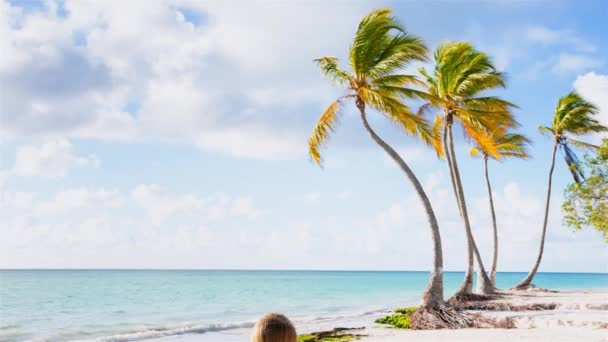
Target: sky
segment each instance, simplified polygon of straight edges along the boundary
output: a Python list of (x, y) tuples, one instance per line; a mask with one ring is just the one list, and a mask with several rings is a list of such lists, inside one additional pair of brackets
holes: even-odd
[[(508, 88), (491, 92), (519, 105), (516, 114), (524, 133), (534, 140), (530, 160), (490, 161), (490, 174), (496, 202), (499, 233), (499, 271), (527, 271), (532, 266), (539, 243), (552, 141), (538, 133), (537, 126), (548, 125), (558, 98), (575, 89), (600, 108), (599, 120), (608, 125), (608, 4), (604, 1), (396, 1), (228, 1), (172, 0), (162, 1), (2, 0), (0, 10), (0, 268), (130, 268), (428, 270), (432, 262), (432, 244), (422, 207), (406, 178), (365, 133), (352, 105), (345, 106), (339, 126), (324, 152), (325, 168), (317, 167), (307, 156), (307, 140), (319, 115), (341, 92), (324, 79), (312, 60), (322, 56), (345, 57), (359, 19), (378, 6), (391, 7), (410, 33), (422, 37), (431, 50), (444, 40), (467, 40), (491, 56), (498, 68), (508, 74)], [(371, 112), (370, 123), (398, 151), (416, 173), (430, 197), (440, 225), (446, 270), (462, 270), (466, 262), (465, 239), (444, 162), (413, 137), (408, 137), (380, 114)], [(564, 186), (570, 182), (566, 165), (558, 155), (544, 259), (540, 271), (563, 272), (608, 272), (608, 248), (600, 234), (590, 229), (575, 232), (562, 224), (560, 209)], [(469, 157), (469, 144), (456, 132), (456, 147), (474, 233), (487, 265), (491, 254), (491, 225), (482, 160)], [(588, 136), (585, 140), (598, 143), (601, 136)], [(407, 67), (414, 73), (418, 64)]]

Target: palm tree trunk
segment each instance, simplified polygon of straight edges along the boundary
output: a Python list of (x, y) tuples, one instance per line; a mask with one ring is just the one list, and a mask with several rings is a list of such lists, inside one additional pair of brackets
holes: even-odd
[[(452, 119), (448, 117), (444, 126), (443, 137), (443, 144), (449, 171), (454, 194), (461, 218), (464, 220), (460, 198), (456, 184), (456, 182), (452, 160), (448, 143), (448, 127), (452, 123), (447, 121)], [(454, 296), (458, 296), (472, 293), (473, 279), (473, 274), (474, 254), (470, 242), (467, 237), (467, 267), (465, 271), (465, 275), (461, 284)]]
[(496, 273), (497, 266), (498, 248), (498, 240), (497, 225), (491, 185), (489, 177), (488, 166), (488, 156), (484, 154), (484, 167), (490, 207), (493, 226), (493, 251), (491, 268), (490, 277), (491, 284), (495, 287)]
[(554, 170), (556, 153), (558, 144), (556, 140), (553, 147), (551, 167), (550, 165), (547, 189), (546, 202), (543, 225), (539, 253), (537, 257), (536, 261), (532, 269), (524, 279), (518, 284), (513, 288), (518, 289), (524, 288), (530, 285), (540, 265), (540, 264), (544, 250), (544, 246), (548, 221), (548, 218), (551, 192), (552, 176)]
[(436, 308), (443, 305), (443, 261), (441, 240), (438, 223), (430, 202), (419, 181), (413, 172), (405, 162), (394, 149), (389, 146), (385, 141), (380, 138), (370, 126), (367, 120), (365, 110), (365, 104), (358, 98), (357, 104), (364, 126), (372, 138), (400, 167), (414, 187), (419, 197), (423, 204), (428, 220), (431, 231), (434, 251), (433, 266), (433, 270), (430, 275), (428, 286), (423, 295), (423, 306), (430, 308)]
[[(477, 291), (483, 294), (489, 294), (494, 293), (494, 289), (488, 277), (479, 252), (474, 239), (470, 225), (470, 221), (468, 215), (467, 208), (458, 166), (454, 149), (452, 131), (452, 125), (448, 123), (448, 129), (450, 153), (453, 171), (461, 207), (461, 210), (467, 237), (468, 248), (473, 250), (475, 257), (477, 261), (477, 265), (479, 270), (477, 282)], [(469, 263), (471, 263), (471, 259), (469, 256)]]

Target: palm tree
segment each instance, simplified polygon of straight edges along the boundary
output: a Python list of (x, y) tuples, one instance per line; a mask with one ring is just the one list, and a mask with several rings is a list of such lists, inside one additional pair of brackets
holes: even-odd
[(343, 103), (352, 99), (359, 111), (363, 125), (371, 137), (399, 166), (413, 186), (423, 204), (431, 230), (434, 250), (434, 262), (428, 285), (423, 297), (423, 306), (430, 308), (437, 308), (443, 304), (443, 265), (441, 241), (437, 220), (430, 202), (419, 181), (410, 168), (394, 149), (387, 144), (372, 128), (368, 122), (366, 108), (369, 107), (381, 113), (411, 135), (419, 137), (427, 144), (433, 144), (435, 140), (432, 130), (424, 119), (412, 112), (401, 100), (416, 97), (421, 93), (405, 86), (420, 83), (415, 76), (400, 74), (400, 70), (413, 60), (425, 61), (427, 49), (421, 39), (408, 34), (392, 15), (392, 11), (388, 9), (380, 9), (372, 12), (363, 18), (359, 25), (349, 52), (350, 71), (341, 69), (336, 57), (324, 57), (316, 60), (326, 76), (347, 91), (346, 95), (340, 97), (328, 107), (319, 119), (309, 140), (309, 152), (311, 157), (317, 164), (322, 165), (320, 149), (326, 143), (330, 133), (334, 131), (336, 121)]
[[(482, 146), (472, 147), (470, 152), (472, 156), (482, 155), (484, 162), (484, 170), (489, 200), (492, 221), (493, 245), (492, 263), (490, 269), (490, 280), (493, 286), (495, 286), (497, 264), (498, 252), (498, 232), (491, 183), (489, 178), (488, 163), (488, 159), (500, 160), (490, 155)], [(531, 143), (530, 139), (523, 135), (515, 133), (509, 133), (494, 137), (496, 149), (501, 159), (510, 158), (518, 158), (525, 159), (529, 157), (526, 147)], [(478, 274), (478, 278), (482, 276)]]
[(467, 239), (467, 249), (468, 265), (463, 282), (455, 296), (471, 293), (473, 278), (473, 265), (475, 257), (481, 276), (478, 280), (478, 288), (481, 293), (492, 293), (494, 289), (488, 277), (471, 231), (467, 208), (453, 143), (452, 128), (455, 120), (463, 130), (466, 137), (485, 149), (494, 158), (500, 158), (490, 131), (497, 133), (505, 127), (509, 126), (513, 119), (510, 110), (515, 105), (497, 97), (480, 95), (483, 92), (498, 87), (505, 87), (505, 75), (497, 71), (487, 55), (474, 49), (469, 42), (447, 42), (439, 46), (434, 54), (435, 66), (432, 75), (421, 69), (421, 74), (425, 76), (429, 102), (421, 107), (422, 112), (430, 108), (437, 108), (442, 111), (443, 135), (442, 139), (454, 192), (463, 222)]
[(571, 136), (578, 136), (596, 132), (603, 132), (608, 131), (608, 127), (601, 125), (598, 120), (594, 118), (598, 111), (594, 105), (588, 102), (575, 92), (571, 92), (558, 100), (552, 122), (550, 127), (540, 125), (539, 130), (544, 133), (551, 135), (554, 140), (548, 180), (545, 211), (544, 216), (539, 253), (532, 269), (523, 280), (513, 288), (519, 289), (524, 288), (530, 285), (539, 267), (543, 253), (548, 219), (551, 189), (552, 175), (554, 170), (556, 153), (558, 146), (562, 150), (565, 161), (575, 181), (579, 184), (584, 177), (575, 154), (572, 150), (570, 146), (594, 150), (598, 150), (598, 146), (573, 139)]

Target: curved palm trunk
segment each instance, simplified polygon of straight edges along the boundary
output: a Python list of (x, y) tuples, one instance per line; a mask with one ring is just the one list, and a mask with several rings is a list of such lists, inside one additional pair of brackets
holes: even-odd
[(497, 265), (498, 249), (498, 240), (497, 225), (491, 185), (489, 177), (488, 166), (488, 156), (484, 154), (484, 167), (490, 207), (493, 226), (493, 251), (491, 268), (490, 275), (490, 280), (492, 285), (495, 286), (496, 274)]
[(428, 286), (423, 295), (423, 306), (430, 308), (436, 308), (443, 305), (443, 262), (441, 240), (438, 223), (430, 202), (419, 181), (413, 172), (397, 152), (388, 145), (385, 141), (380, 138), (370, 126), (366, 118), (365, 105), (362, 101), (358, 100), (357, 105), (364, 125), (371, 137), (400, 167), (414, 187), (419, 197), (423, 204), (428, 220), (431, 229), (434, 252), (433, 270), (430, 275)]
[[(473, 250), (479, 271), (478, 274), (479, 276), (477, 280), (477, 291), (483, 294), (489, 294), (494, 293), (494, 289), (488, 277), (479, 252), (474, 239), (470, 225), (467, 208), (458, 166), (454, 149), (452, 130), (452, 125), (448, 123), (449, 144), (451, 160), (456, 187), (460, 203), (460, 207), (467, 237), (468, 248)], [(472, 263), (471, 258), (469, 255), (469, 268)]]
[[(474, 254), (470, 243), (467, 238), (467, 267), (465, 271), (465, 275), (463, 281), (455, 294), (455, 296), (472, 293), (473, 279), (473, 274)], [(454, 174), (454, 169), (448, 143), (448, 124), (446, 123), (443, 134), (443, 144), (449, 171), (454, 194), (459, 210), (460, 215), (464, 220), (463, 215), (462, 208)]]
[(544, 246), (548, 221), (549, 208), (551, 192), (552, 176), (554, 169), (556, 153), (558, 145), (557, 141), (555, 141), (552, 154), (552, 160), (549, 172), (547, 193), (546, 198), (546, 202), (543, 225), (539, 253), (537, 257), (536, 261), (532, 269), (524, 279), (518, 284), (513, 288), (518, 289), (524, 288), (530, 285), (540, 265), (540, 264), (544, 250)]

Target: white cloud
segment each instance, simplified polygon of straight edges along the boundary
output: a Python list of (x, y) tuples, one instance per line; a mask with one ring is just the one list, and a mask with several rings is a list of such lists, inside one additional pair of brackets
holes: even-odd
[(15, 163), (13, 170), (14, 174), (18, 176), (38, 176), (54, 178), (65, 176), (70, 169), (77, 167), (98, 167), (100, 163), (99, 159), (93, 155), (85, 156), (78, 155), (74, 150), (72, 145), (67, 139), (57, 139), (48, 141), (39, 146), (22, 146), (17, 149)]
[(316, 192), (309, 192), (304, 194), (304, 200), (308, 202), (317, 202), (321, 197), (321, 196), (320, 192), (318, 192), (314, 191)]
[(34, 194), (27, 192), (16, 192), (0, 191), (0, 208), (3, 208), (17, 211), (22, 210), (31, 209), (34, 197)]
[(77, 188), (75, 189), (70, 189), (58, 192), (52, 199), (38, 204), (34, 212), (38, 215), (61, 215), (86, 208), (92, 208), (98, 211), (103, 207), (115, 208), (123, 204), (124, 199), (120, 193), (116, 190), (107, 190), (103, 189), (95, 190), (90, 190), (86, 188)]
[(206, 197), (202, 197), (192, 194), (180, 194), (167, 191), (157, 184), (140, 184), (131, 193), (131, 197), (139, 206), (143, 208), (155, 224), (160, 224), (173, 217), (182, 219), (194, 217), (212, 221), (229, 218), (237, 218), (254, 219), (261, 215), (261, 211), (254, 206), (251, 197), (241, 196), (234, 197), (224, 194), (217, 194)]
[[(236, 268), (428, 269), (432, 260), (432, 248), (426, 215), (415, 193), (409, 192), (398, 202), (379, 204), (379, 210), (363, 211), (361, 216), (310, 217), (298, 222), (278, 220), (276, 215), (261, 215), (251, 197), (220, 194), (206, 196), (174, 192), (157, 185), (140, 185), (131, 192), (133, 201), (128, 201), (119, 191), (99, 189), (73, 189), (60, 192), (45, 200), (29, 194), (8, 197), (0, 195), (0, 205), (20, 203), (23, 210), (11, 217), (0, 216), (0, 229), (4, 237), (0, 241), (0, 267), (110, 267), (207, 268), (211, 267)], [(529, 268), (537, 252), (543, 208), (543, 194), (529, 193), (518, 183), (509, 183), (495, 192), (500, 234), (499, 270), (523, 270)], [(559, 201), (556, 196), (552, 208), (546, 252), (542, 267), (545, 271), (573, 270), (592, 271), (602, 267), (598, 263), (607, 252), (600, 237), (592, 231), (571, 232), (560, 226)], [(423, 182), (438, 217), (443, 241), (445, 270), (463, 269), (465, 262), (463, 228), (444, 174), (437, 173), (429, 175)], [(476, 237), (485, 259), (489, 260), (491, 243), (487, 198), (469, 198), (470, 212)], [(253, 227), (249, 219), (259, 219)], [(134, 209), (138, 206), (144, 208), (143, 212)]]
[[(381, 251), (382, 259), (387, 261), (396, 258), (401, 261), (401, 267), (407, 269), (428, 269), (431, 264), (432, 250), (428, 222), (419, 200), (415, 194), (411, 194), (402, 200), (387, 206), (375, 218), (371, 223), (365, 224), (370, 233), (356, 238), (366, 240), (365, 245), (356, 247)], [(536, 257), (540, 241), (541, 227), (544, 210), (544, 193), (537, 194), (526, 192), (519, 183), (511, 182), (495, 190), (494, 197), (497, 212), (499, 236), (499, 271), (521, 271), (529, 269)], [(597, 271), (602, 263), (588, 263), (590, 256), (607, 255), (607, 251), (600, 236), (594, 231), (582, 231), (574, 233), (561, 225), (560, 198), (558, 193), (552, 199), (545, 255), (540, 271), (557, 271), (565, 269), (582, 271), (581, 265), (586, 265), (585, 271)], [(466, 263), (465, 242), (462, 223), (454, 202), (453, 196), (444, 176), (442, 186), (427, 191), (439, 223), (443, 246), (444, 268), (450, 270), (463, 269)], [(486, 267), (489, 267), (492, 246), (490, 213), (487, 196), (467, 198), (468, 208), (474, 234)], [(580, 246), (584, 244), (588, 248), (585, 253), (581, 253)], [(403, 247), (403, 242), (407, 240), (407, 248)], [(416, 256), (416, 260), (411, 259), (412, 254)], [(352, 240), (348, 237), (347, 244)], [(561, 256), (568, 255), (569, 259)]]
[[(599, 111), (597, 118), (603, 125), (608, 126), (608, 75), (598, 74), (594, 72), (590, 72), (583, 75), (579, 75), (574, 82), (574, 87), (583, 97), (597, 106)], [(595, 141), (599, 142), (602, 136), (605, 137), (605, 133), (602, 135), (597, 133)]]
[(546, 45), (562, 45), (575, 47), (578, 51), (585, 52), (594, 52), (598, 49), (593, 44), (581, 38), (571, 31), (563, 30), (555, 30), (541, 26), (534, 26), (528, 28), (526, 33), (528, 40)]
[(241, 157), (266, 160), (281, 159), (298, 159), (305, 156), (305, 145), (302, 143), (303, 139), (299, 139), (292, 134), (284, 133), (274, 133), (269, 129), (257, 126), (237, 126), (213, 131), (203, 132), (197, 140), (197, 146), (204, 149), (237, 157)]
[(158, 223), (175, 214), (188, 214), (202, 209), (203, 201), (194, 195), (178, 195), (165, 192), (159, 185), (153, 184), (143, 184), (138, 186), (132, 191), (131, 196), (135, 202), (144, 208), (153, 221)]
[(553, 67), (553, 71), (560, 73), (572, 73), (583, 72), (597, 67), (603, 64), (598, 58), (587, 55), (567, 53), (561, 53), (557, 61)]
[[(291, 6), (248, 2), (230, 3), (177, 0), (170, 1), (90, 2), (68, 0), (63, 3), (70, 16), (58, 17), (52, 10), (27, 12), (3, 2), (0, 8), (0, 30), (4, 57), (0, 64), (0, 84), (4, 90), (1, 135), (6, 138), (55, 135), (92, 139), (127, 141), (139, 140), (172, 141), (196, 145), (206, 150), (238, 157), (266, 159), (306, 158), (300, 146), (309, 130), (303, 123), (310, 113), (300, 106), (316, 107), (333, 94), (324, 81), (320, 87), (320, 76), (311, 59), (322, 55), (344, 53), (348, 47), (347, 43), (358, 20), (372, 5), (368, 3), (323, 5), (323, 12), (314, 3)], [(200, 27), (187, 22), (177, 6), (204, 13), (207, 20)], [(57, 6), (53, 0), (46, 2), (47, 7)], [(142, 40), (141, 36), (151, 36), (155, 39)], [(290, 53), (275, 53), (287, 49)]]
[(352, 191), (345, 190), (338, 193), (336, 197), (340, 200), (344, 200), (352, 198), (353, 194)]

